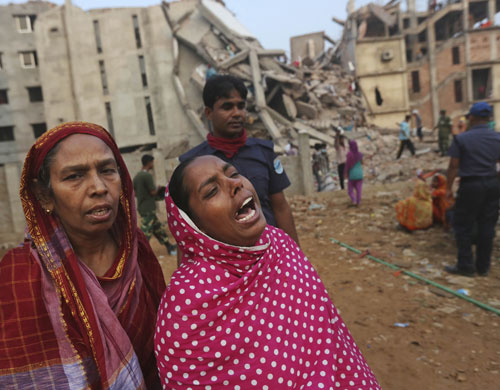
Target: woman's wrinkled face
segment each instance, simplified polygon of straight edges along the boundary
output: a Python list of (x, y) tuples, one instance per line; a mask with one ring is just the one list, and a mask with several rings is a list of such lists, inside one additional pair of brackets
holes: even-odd
[(189, 195), (189, 206), (193, 220), (200, 230), (216, 240), (236, 246), (251, 246), (255, 244), (261, 235), (266, 225), (266, 221), (261, 209), (259, 199), (251, 182), (243, 176), (230, 164), (214, 156), (203, 156), (195, 159), (185, 170), (183, 182)]
[(43, 206), (58, 215), (69, 237), (88, 237), (108, 231), (113, 224), (117, 216), (121, 186), (121, 181), (116, 160), (110, 148), (100, 139), (91, 135), (83, 134), (74, 134), (61, 141), (50, 168), (51, 193), (48, 197), (48, 202)]

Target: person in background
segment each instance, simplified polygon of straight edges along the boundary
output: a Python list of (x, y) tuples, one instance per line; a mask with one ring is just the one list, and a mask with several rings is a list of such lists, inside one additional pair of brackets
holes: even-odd
[(344, 174), (346, 159), (346, 138), (343, 130), (336, 132), (334, 147), (336, 152), (336, 159), (338, 167), (338, 173), (340, 186), (343, 191), (344, 187), (344, 180), (345, 176)]
[(291, 184), (279, 158), (273, 150), (274, 147), (272, 141), (253, 138), (247, 138), (247, 133), (245, 129), (246, 113), (246, 99), (248, 91), (241, 79), (227, 75), (218, 75), (207, 80), (203, 92), (203, 98), (205, 106), (205, 116), (209, 120), (211, 127), (207, 140), (185, 153), (178, 158), (181, 162), (189, 158), (204, 155), (214, 155), (234, 165), (240, 173), (247, 177), (255, 187), (261, 203), (266, 220), (270, 224), (283, 230), (298, 242), (298, 237), (291, 209), (283, 191)]
[(450, 117), (446, 115), (446, 110), (442, 109), (440, 112), (440, 116), (437, 125), (433, 129), (434, 132), (438, 128), (438, 143), (439, 149), (441, 156), (445, 156), (448, 154), (449, 144), (449, 139), (451, 132), (452, 125)]
[(320, 192), (322, 187), (322, 179), (321, 168), (322, 152), (321, 154), (322, 145), (318, 143), (314, 144), (314, 149), (312, 157), (312, 168), (313, 174), (316, 180), (317, 187), (317, 191)]
[(424, 180), (417, 178), (413, 196), (398, 202), (395, 207), (397, 219), (401, 226), (410, 231), (427, 228), (431, 226), (433, 222), (433, 213), (431, 193), (428, 185)]
[(349, 140), (349, 151), (346, 157), (345, 171), (345, 175), (348, 179), (348, 193), (353, 205), (358, 206), (360, 205), (362, 194), (363, 172), (362, 161), (363, 163), (363, 155), (359, 152), (357, 142), (354, 140)]
[(156, 200), (163, 200), (165, 187), (160, 186), (156, 188), (151, 171), (154, 166), (154, 156), (146, 154), (141, 157), (142, 166), (142, 170), (134, 176), (133, 183), (138, 206), (138, 211), (141, 217), (141, 228), (149, 241), (153, 235), (158, 240), (161, 245), (165, 246), (169, 255), (176, 255), (176, 246), (170, 243), (166, 231), (164, 227), (158, 218), (156, 212)]
[(463, 117), (460, 117), (458, 123), (456, 127), (456, 130), (452, 130), (452, 134), (454, 140), (456, 136), (466, 131), (467, 129), (467, 120), (465, 116), (461, 116)]
[(438, 174), (433, 176), (431, 184), (432, 191), (431, 195), (433, 204), (433, 219), (434, 223), (438, 223), (443, 225), (447, 230), (449, 226), (449, 214), (450, 208), (452, 208), (454, 203), (454, 199), (447, 199), (446, 194), (447, 181), (445, 175)]
[(416, 134), (420, 141), (421, 143), (423, 140), (422, 121), (422, 119), (417, 109), (416, 109), (412, 112), (415, 122)]
[(165, 287), (162, 270), (147, 240), (138, 227), (132, 184), (127, 168), (111, 135), (99, 125), (83, 122), (71, 122), (57, 126), (39, 137), (28, 153), (24, 165), (21, 180), (20, 196), (27, 224), (24, 243), (6, 253), (0, 262), (0, 389), (39, 389), (50, 390), (91, 389), (161, 389), (153, 347), (154, 329), (158, 306)]
[(296, 156), (299, 154), (299, 150), (298, 148), (293, 142), (289, 141), (285, 147), (285, 154), (288, 156)]
[(400, 144), (396, 159), (400, 158), (405, 148), (409, 149), (412, 155), (415, 155), (415, 148), (410, 138), (410, 133), (409, 122), (411, 118), (411, 115), (406, 115), (404, 120), (400, 123), (396, 123), (400, 128), (399, 136)]
[[(472, 105), (467, 115), (471, 129), (459, 135), (454, 139), (449, 151), (450, 159), (447, 175), (447, 198), (452, 199), (452, 187), (456, 177), (460, 176), (460, 183), (455, 204), (453, 223), (458, 253), (456, 265), (446, 266), (445, 271), (466, 276), (474, 276), (476, 272), (481, 276), (485, 276), (489, 273), (495, 229), (499, 213), (500, 187), (498, 174), (496, 169), (497, 163), (500, 159), (500, 134), (491, 131), (488, 125), (489, 119), (492, 113), (492, 108), (487, 102), (480, 102)], [(477, 226), (475, 261), (472, 249), (473, 226)]]
[(162, 384), (166, 390), (218, 389), (312, 389), (379, 390), (380, 386), (329, 296), (325, 287), (316, 271), (294, 240), (281, 230), (267, 224), (257, 194), (251, 183), (229, 163), (214, 156), (202, 156), (182, 162), (174, 171), (165, 197), (169, 226), (183, 254), (182, 265), (174, 272), (160, 304), (155, 335), (155, 350)]

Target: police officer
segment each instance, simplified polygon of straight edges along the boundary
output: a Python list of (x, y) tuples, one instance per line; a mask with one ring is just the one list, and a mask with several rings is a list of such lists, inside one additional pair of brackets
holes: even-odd
[(272, 141), (253, 138), (248, 138), (244, 126), (246, 118), (246, 105), (247, 89), (240, 79), (227, 75), (216, 75), (207, 80), (203, 92), (203, 97), (205, 108), (205, 115), (211, 124), (211, 129), (205, 141), (179, 157), (181, 162), (187, 159), (203, 155), (214, 155), (230, 163), (243, 175), (248, 178), (255, 188), (268, 224), (275, 226), (285, 231), (298, 243), (298, 238), (292, 213), (283, 191), (290, 183), (288, 178), (279, 159), (273, 150), (273, 145)]
[[(486, 276), (489, 270), (495, 227), (499, 213), (500, 186), (496, 169), (496, 164), (500, 159), (500, 134), (493, 132), (489, 129), (488, 123), (492, 113), (492, 107), (485, 102), (480, 102), (473, 105), (467, 115), (469, 120), (470, 130), (456, 136), (449, 150), (450, 160), (448, 169), (447, 192), (447, 197), (451, 197), (453, 183), (456, 176), (460, 176), (460, 184), (457, 195), (453, 224), (456, 238), (458, 252), (457, 263), (453, 266), (445, 266), (445, 272), (467, 276), (474, 276), (476, 271), (481, 276)], [(474, 265), (472, 249), (472, 237), (474, 225), (477, 227), (476, 248), (476, 260)]]

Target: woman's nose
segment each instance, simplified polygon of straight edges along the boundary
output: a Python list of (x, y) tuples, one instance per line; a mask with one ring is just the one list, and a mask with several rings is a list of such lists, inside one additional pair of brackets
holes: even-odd
[(105, 193), (107, 192), (107, 188), (102, 178), (99, 174), (95, 173), (97, 174), (92, 174), (90, 180), (91, 181), (90, 185), (92, 193), (101, 194)]
[(232, 195), (236, 195), (236, 194), (243, 186), (243, 182), (240, 176), (236, 178), (230, 178), (232, 188), (231, 189)]

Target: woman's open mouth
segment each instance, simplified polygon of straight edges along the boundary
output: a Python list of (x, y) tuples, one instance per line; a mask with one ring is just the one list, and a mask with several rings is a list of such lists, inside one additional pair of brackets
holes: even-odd
[(110, 216), (112, 211), (111, 207), (105, 206), (100, 206), (102, 207), (97, 207), (87, 212), (87, 215), (93, 220), (97, 222), (103, 221), (107, 220)]
[(238, 222), (242, 223), (250, 221), (257, 213), (256, 205), (254, 200), (252, 196), (245, 199), (245, 200), (240, 208), (237, 212), (235, 217)]

